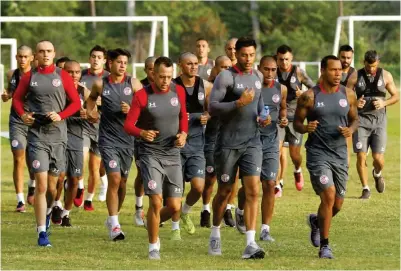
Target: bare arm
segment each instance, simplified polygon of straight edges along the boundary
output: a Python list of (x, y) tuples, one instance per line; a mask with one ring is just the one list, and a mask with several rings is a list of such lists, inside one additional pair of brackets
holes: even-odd
[(350, 108), (348, 114), (348, 122), (349, 122), (348, 126), (351, 131), (351, 133), (354, 133), (357, 129), (359, 125), (359, 120), (357, 108), (357, 101), (355, 93), (352, 89), (348, 88), (346, 88), (347, 99), (350, 106)]
[(209, 100), (210, 94), (212, 90), (213, 86), (213, 84), (205, 80), (204, 79), (205, 93), (205, 103), (204, 107), (205, 109), (203, 110), (208, 111), (209, 105)]
[(92, 86), (92, 89), (88, 98), (86, 101), (86, 105), (87, 115), (91, 117), (95, 117), (94, 114), (97, 110), (96, 102), (98, 98), (101, 94), (103, 88), (103, 84), (102, 79), (98, 79), (100, 80), (96, 80)]
[(287, 97), (287, 87), (283, 85), (281, 85), (281, 97), (282, 97), (280, 105), (279, 118), (282, 119), (288, 118), (287, 117), (287, 105), (286, 101)]
[(353, 90), (355, 89), (355, 86), (357, 82), (357, 73), (355, 70), (350, 76), (348, 80), (347, 85), (346, 87)]
[(135, 78), (132, 78), (131, 81), (131, 85), (134, 92), (136, 92), (143, 88), (143, 86), (139, 80)]
[(303, 70), (298, 67), (297, 70), (297, 75), (299, 76), (300, 80), (300, 82), (309, 88), (311, 88), (315, 85), (309, 76), (307, 75), (306, 71)]
[(303, 134), (308, 132), (308, 126), (303, 124), (306, 117), (307, 117), (309, 110), (313, 107), (314, 101), (313, 91), (310, 88), (309, 90), (303, 93), (297, 100), (297, 107), (295, 112), (295, 116), (294, 123), (293, 123), (295, 131), (299, 132), (299, 133)]
[(386, 86), (385, 87), (390, 94), (391, 96), (390, 98), (384, 101), (384, 107), (387, 106), (392, 105), (398, 102), (400, 98), (392, 76), (390, 72), (386, 71), (382, 71), (384, 72), (384, 81), (386, 82)]

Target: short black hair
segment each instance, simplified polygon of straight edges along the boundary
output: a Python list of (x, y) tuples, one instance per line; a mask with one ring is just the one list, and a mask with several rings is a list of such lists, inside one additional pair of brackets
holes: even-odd
[(277, 65), (277, 59), (275, 55), (267, 55), (263, 56), (260, 60), (260, 64), (261, 64), (266, 60), (270, 59), (273, 60)]
[(70, 61), (70, 58), (69, 58), (65, 56), (61, 57), (56, 61), (56, 65), (57, 67), (59, 63), (63, 63), (64, 62)]
[(154, 70), (157, 71), (160, 66), (163, 65), (166, 67), (172, 67), (173, 65), (173, 63), (171, 59), (167, 57), (163, 56), (160, 57), (155, 60), (154, 66)]
[(292, 51), (291, 47), (287, 46), (289, 45), (282, 44), (284, 45), (279, 46), (276, 51), (276, 54), (286, 54), (288, 52), (292, 53)]
[(91, 56), (94, 51), (104, 52), (103, 53), (105, 58), (107, 54), (107, 52), (106, 48), (103, 47), (99, 45), (95, 45), (90, 51), (89, 56)]
[(235, 45), (235, 50), (238, 52), (241, 48), (246, 47), (248, 47), (253, 46), (256, 50), (257, 46), (256, 41), (253, 39), (249, 37), (240, 37), (237, 41)]
[(75, 60), (67, 59), (69, 60), (65, 61), (65, 65), (73, 63), (75, 63), (79, 65), (81, 64), (77, 61)]
[(202, 40), (207, 42), (209, 44), (208, 40), (202, 37), (201, 37), (197, 39), (196, 42), (201, 41), (202, 41)]
[(125, 49), (119, 48), (115, 48), (117, 49), (107, 51), (107, 59), (113, 61), (118, 58), (118, 56), (122, 55), (127, 56), (128, 59), (132, 58), (131, 57), (131, 53)]
[(325, 56), (321, 61), (321, 68), (322, 70), (326, 69), (328, 65), (328, 61), (331, 60), (336, 60), (340, 61), (341, 60), (337, 57), (333, 55), (327, 55), (329, 56)]
[(368, 63), (368, 64), (372, 64), (379, 60), (380, 60), (380, 58), (376, 50), (370, 50), (366, 52), (364, 56), (364, 61)]
[(348, 52), (354, 52), (353, 48), (349, 45), (347, 43), (346, 45), (342, 45), (339, 49), (339, 53), (343, 51)]

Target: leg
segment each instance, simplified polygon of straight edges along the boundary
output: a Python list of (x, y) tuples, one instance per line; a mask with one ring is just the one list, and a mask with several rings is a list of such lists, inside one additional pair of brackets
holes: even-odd
[(106, 202), (109, 216), (116, 216), (118, 215), (119, 205), (119, 190), (121, 181), (121, 177), (120, 172), (110, 172), (107, 174), (108, 178), (108, 187), (106, 199)]
[(368, 184), (368, 177), (366, 159), (366, 152), (358, 152), (357, 155), (357, 160), (356, 165), (358, 173), (362, 186), (363, 190), (360, 199), (369, 199), (370, 197), (370, 190)]
[(118, 212), (120, 212), (122, 206), (125, 198), (126, 192), (126, 188), (127, 178), (121, 178), (120, 185), (118, 191)]
[(224, 213), (228, 199), (232, 191), (232, 188), (233, 184), (225, 183), (218, 183), (218, 189), (216, 194), (213, 200), (212, 206), (213, 210), (213, 226), (215, 227), (219, 227), (223, 218)]
[(265, 180), (267, 181), (262, 181), (262, 189), (263, 191), (261, 207), (262, 213), (262, 224), (261, 235), (260, 239), (266, 241), (274, 241), (270, 234), (270, 227), (274, 210), (275, 198), (274, 191), (275, 193), (275, 184), (274, 180)]
[(248, 231), (255, 231), (256, 227), (256, 222), (258, 210), (258, 203), (259, 187), (260, 177), (256, 176), (247, 176), (245, 177), (244, 178), (244, 184), (245, 196), (244, 217), (246, 229)]
[(210, 216), (211, 212), (210, 205), (211, 198), (213, 191), (214, 184), (216, 183), (216, 176), (214, 158), (214, 152), (212, 151), (205, 151), (204, 156), (205, 154), (206, 166), (205, 185), (204, 189), (202, 193), (202, 201), (203, 205), (201, 215), (200, 223), (201, 227), (205, 227), (209, 228), (211, 227)]
[[(144, 224), (143, 217), (144, 219), (143, 202), (144, 189), (143, 182), (141, 176), (140, 168), (139, 168), (137, 164), (137, 175), (134, 182), (134, 188), (136, 201), (135, 208), (134, 220), (137, 226), (143, 226)], [(139, 164), (138, 160), (135, 161)]]
[(25, 149), (14, 149), (12, 150), (13, 156), (13, 177), (14, 185), (17, 197), (17, 201), (18, 205), (16, 209), (17, 212), (25, 212), (25, 204), (23, 192), (24, 181), (23, 178), (23, 174), (25, 159)]
[(301, 166), (302, 162), (301, 150), (301, 146), (293, 145), (289, 145), (289, 148), (290, 156), (294, 165), (295, 169), (295, 170), (299, 170)]
[(160, 259), (159, 231), (160, 215), (160, 211), (162, 207), (162, 194), (154, 194), (149, 196), (149, 208), (147, 214), (147, 226), (149, 245), (149, 259)]
[(91, 150), (89, 153), (89, 163), (88, 170), (89, 168), (88, 183), (88, 187), (85, 201), (84, 202), (84, 210), (89, 211), (93, 211), (94, 209), (93, 205), (92, 203), (95, 191), (96, 181), (97, 183), (100, 178), (100, 173), (99, 175), (101, 160), (102, 159), (93, 152)]

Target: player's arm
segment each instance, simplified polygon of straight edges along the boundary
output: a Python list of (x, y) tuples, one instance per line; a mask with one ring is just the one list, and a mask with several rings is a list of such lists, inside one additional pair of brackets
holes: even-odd
[(53, 111), (48, 113), (48, 118), (49, 116), (52, 121), (59, 121), (67, 118), (71, 116), (76, 113), (80, 109), (81, 105), (80, 99), (76, 88), (75, 87), (72, 77), (64, 70), (62, 70), (61, 73), (61, 78), (66, 95), (70, 102), (64, 110), (58, 113)]
[(385, 107), (391, 105), (392, 105), (398, 102), (400, 98), (392, 76), (390, 72), (384, 70), (383, 72), (384, 74), (384, 80), (386, 83), (386, 87), (385, 85), (386, 90), (390, 93), (391, 97), (388, 99), (384, 101), (383, 107)]
[(297, 73), (300, 79), (300, 81), (301, 83), (309, 88), (311, 88), (315, 85), (311, 79), (307, 74), (306, 71), (298, 67), (297, 68)]
[(217, 71), (215, 66), (214, 66), (211, 71), (211, 73), (208, 78), (208, 81), (211, 82), (216, 78)]
[(359, 120), (357, 108), (357, 101), (355, 93), (352, 89), (348, 88), (346, 88), (346, 92), (347, 98), (350, 108), (348, 114), (348, 128), (350, 129), (350, 133), (349, 136), (352, 136), (352, 132), (353, 134), (357, 129), (359, 125)]
[(180, 103), (179, 125), (179, 132), (176, 137), (175, 144), (176, 147), (183, 148), (186, 142), (187, 135), (188, 131), (188, 120), (186, 106), (186, 97), (184, 88), (178, 85), (177, 85), (176, 89), (178, 98)]
[(317, 121), (309, 122), (308, 125), (304, 125), (304, 121), (306, 118), (309, 112), (312, 108), (314, 103), (314, 98), (312, 89), (309, 89), (309, 90), (305, 92), (298, 98), (297, 103), (297, 107), (295, 113), (294, 123), (293, 123), (295, 131), (296, 131), (302, 134), (309, 132), (313, 132), (316, 128), (318, 123)]
[(124, 123), (124, 130), (130, 135), (137, 136), (135, 137), (140, 137), (143, 130), (137, 127), (136, 124), (140, 116), (141, 111), (145, 108), (147, 98), (146, 93), (147, 92), (142, 91), (144, 92), (139, 92), (134, 95), (132, 100), (130, 109), (127, 115), (126, 119)]
[(284, 127), (288, 125), (287, 112), (287, 101), (286, 103), (287, 95), (287, 87), (283, 85), (281, 85), (281, 98), (279, 114), (279, 121), (280, 127)]
[(347, 86), (346, 87), (350, 89), (354, 90), (357, 82), (357, 73), (355, 70), (350, 76), (347, 82)]
[(101, 92), (103, 88), (103, 83), (102, 79), (98, 79), (93, 83), (90, 95), (86, 101), (86, 113), (89, 121), (94, 122), (98, 121), (99, 116), (97, 111), (97, 107), (96, 103), (98, 98), (101, 94)]
[(12, 93), (10, 91), (11, 87), (10, 85), (12, 76), (14, 72), (13, 70), (9, 70), (6, 75), (8, 84), (8, 88), (3, 90), (1, 97), (3, 101), (3, 102), (7, 102), (8, 100), (12, 98)]
[(85, 85), (80, 82), (78, 82), (78, 86), (82, 87), (83, 89), (83, 100), (86, 101), (88, 99), (91, 92)]
[(21, 118), (25, 124), (29, 125), (33, 124), (34, 119), (32, 116), (34, 112), (29, 113), (24, 111), (24, 106), (25, 98), (29, 88), (30, 78), (30, 72), (22, 76), (17, 88), (14, 93), (13, 98), (12, 105), (14, 108), (16, 112)]
[(210, 95), (208, 110), (211, 116), (216, 115), (229, 113), (237, 108), (237, 101), (226, 102), (222, 102), (226, 94), (228, 87), (232, 87), (233, 83), (233, 78), (229, 71), (223, 71), (217, 76), (212, 88)]
[(140, 81), (141, 80), (139, 80), (136, 78), (131, 78), (131, 85), (134, 92), (136, 92), (142, 89), (143, 87), (143, 86)]

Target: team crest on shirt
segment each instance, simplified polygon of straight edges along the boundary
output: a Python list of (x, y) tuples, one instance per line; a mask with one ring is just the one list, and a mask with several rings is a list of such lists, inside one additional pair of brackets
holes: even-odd
[(15, 147), (14, 148), (18, 146), (19, 143), (18, 140), (14, 140), (16, 139), (12, 140), (11, 145), (13, 146), (11, 147)]
[(379, 79), (377, 85), (378, 87), (379, 85), (379, 87), (383, 85), (383, 81)]
[(36, 169), (38, 169), (40, 166), (40, 161), (36, 160), (35, 159), (32, 163), (32, 167)]
[(228, 182), (230, 178), (231, 177), (227, 174), (223, 174), (221, 177), (221, 181), (224, 182)]
[(213, 173), (214, 171), (214, 167), (212, 166), (208, 166), (207, 165), (206, 170), (208, 173)]
[(272, 97), (272, 101), (275, 103), (278, 103), (280, 100), (280, 98), (278, 94), (274, 94)]
[(59, 87), (61, 84), (61, 80), (59, 79), (53, 79), (52, 81), (52, 85), (55, 87)]
[(290, 80), (291, 83), (295, 83), (296, 81), (296, 80), (295, 76), (292, 76)]
[(361, 143), (360, 141), (356, 143), (356, 148), (360, 150), (361, 148), (362, 150), (362, 141)]
[(324, 175), (323, 174), (320, 178), (320, 182), (323, 184), (327, 184), (329, 180), (328, 176)]
[(154, 180), (150, 180), (148, 183), (148, 185), (149, 189), (153, 190), (156, 189), (157, 185), (157, 184)]
[(257, 89), (260, 89), (261, 87), (261, 83), (259, 80), (255, 82), (255, 85)]
[(347, 105), (348, 104), (346, 99), (341, 99), (340, 98), (339, 103), (341, 107), (346, 107)]
[(127, 88), (123, 88), (125, 89), (123, 90), (125, 95), (129, 95), (133, 92), (132, 91), (130, 87), (125, 87)]
[(211, 69), (209, 69), (206, 71), (207, 75), (211, 76), (210, 75), (211, 73)]
[(117, 167), (117, 162), (115, 160), (111, 160), (110, 162), (109, 160), (109, 167), (113, 169)]
[(171, 98), (170, 102), (172, 106), (177, 106), (178, 104), (178, 99), (176, 97), (172, 97), (174, 98)]
[(204, 95), (205, 97), (204, 93), (200, 92), (198, 94), (198, 100), (204, 100)]

